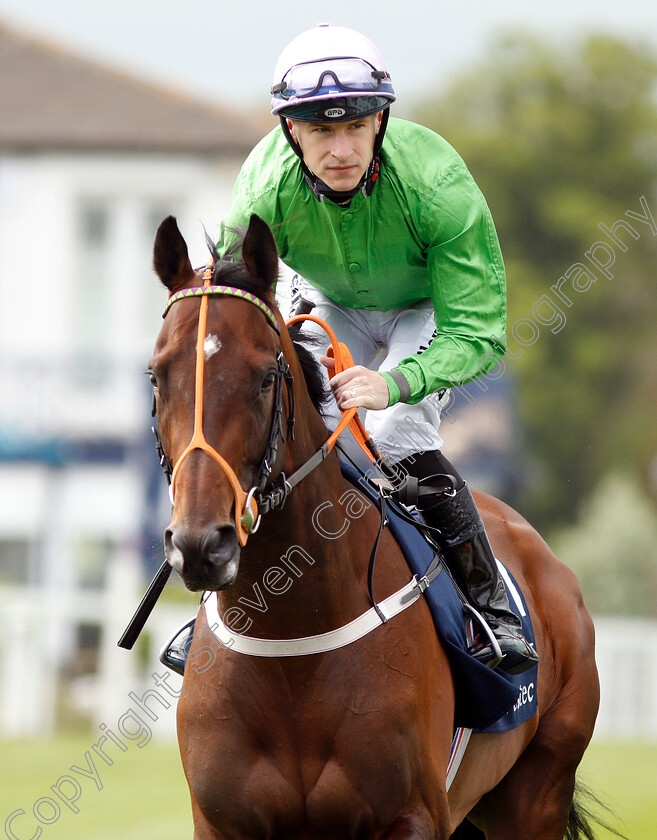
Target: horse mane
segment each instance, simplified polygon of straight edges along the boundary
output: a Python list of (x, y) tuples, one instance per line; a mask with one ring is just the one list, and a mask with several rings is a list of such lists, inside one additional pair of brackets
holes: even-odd
[[(313, 339), (306, 336), (300, 337), (300, 324), (295, 324), (289, 330), (292, 341), (304, 378), (307, 389), (312, 402), (317, 411), (322, 415), (325, 406), (332, 397), (330, 390), (326, 387), (320, 364), (309, 346), (315, 343)], [(218, 258), (216, 248), (209, 240), (208, 245), (215, 259), (212, 277), (212, 285), (229, 285), (246, 291), (258, 297), (262, 297), (263, 293), (262, 286), (247, 274), (243, 261), (236, 258), (240, 248), (240, 240), (227, 252), (225, 259)]]
[(318, 344), (319, 340), (312, 339), (306, 336), (302, 338), (299, 335), (301, 324), (295, 324), (289, 330), (293, 345), (302, 370), (309, 395), (314, 406), (320, 414), (324, 414), (324, 409), (328, 402), (333, 399), (332, 393), (326, 386), (320, 363), (308, 345)]

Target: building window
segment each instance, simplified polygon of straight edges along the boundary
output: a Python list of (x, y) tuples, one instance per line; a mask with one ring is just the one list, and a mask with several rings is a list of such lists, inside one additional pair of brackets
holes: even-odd
[(7, 585), (29, 585), (35, 583), (36, 566), (35, 561), (35, 547), (34, 542), (26, 539), (17, 539), (5, 538), (0, 540), (0, 584)]
[(153, 246), (158, 227), (167, 216), (179, 214), (183, 202), (173, 198), (169, 200), (164, 199), (145, 202), (143, 210), (140, 241), (141, 255), (138, 288), (138, 339), (142, 346), (150, 347), (161, 327), (161, 315), (166, 299), (166, 291), (154, 274), (152, 265), (153, 261)]
[(106, 583), (107, 568), (112, 559), (113, 545), (109, 539), (97, 536), (80, 536), (72, 541), (72, 558), (75, 582), (78, 587), (85, 589), (103, 589)]
[(112, 240), (112, 209), (110, 203), (99, 199), (82, 199), (78, 205), (77, 224), (78, 255), (76, 269), (73, 326), (73, 338), (77, 351), (89, 354), (102, 354), (108, 342), (111, 315), (109, 304), (111, 299), (109, 294), (110, 264)]
[(85, 205), (81, 208), (80, 219), (80, 237), (83, 244), (87, 247), (92, 249), (97, 248), (103, 249), (108, 241), (109, 219), (109, 211), (108, 207), (103, 205), (90, 203)]

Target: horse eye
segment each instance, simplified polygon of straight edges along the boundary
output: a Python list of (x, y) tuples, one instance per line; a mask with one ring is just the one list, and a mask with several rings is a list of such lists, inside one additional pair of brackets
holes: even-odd
[(261, 391), (264, 392), (270, 391), (273, 386), (275, 381), (275, 375), (273, 372), (269, 372), (265, 377), (262, 383), (261, 387)]

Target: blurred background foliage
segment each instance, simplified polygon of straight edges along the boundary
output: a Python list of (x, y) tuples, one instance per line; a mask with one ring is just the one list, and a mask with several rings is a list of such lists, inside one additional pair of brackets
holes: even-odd
[(594, 615), (608, 614), (657, 618), (657, 566), (655, 548), (657, 544), (657, 520), (652, 503), (642, 492), (636, 480), (625, 473), (610, 473), (599, 484), (593, 494), (582, 507), (577, 527), (566, 527), (553, 531), (550, 545), (557, 555), (576, 570), (586, 598), (587, 605)]
[[(452, 83), (443, 95), (420, 102), (412, 117), (443, 135), (464, 158), (491, 207), (506, 260), (509, 290), (509, 347), (518, 358), (504, 362), (517, 390), (522, 437), (522, 492), (512, 502), (561, 552), (560, 556), (581, 573), (589, 576), (598, 612), (654, 614), (656, 547), (657, 369), (657, 294), (656, 285), (657, 229), (624, 214), (630, 210), (642, 216), (641, 196), (657, 219), (657, 55), (648, 46), (599, 35), (558, 46), (527, 33), (515, 32), (502, 35), (480, 63)], [(576, 263), (583, 263), (598, 278), (586, 292), (574, 292), (569, 279), (563, 287), (573, 305), (560, 304), (566, 323), (556, 332), (539, 323), (540, 335), (533, 345), (523, 348), (511, 335), (516, 319), (533, 318), (532, 307), (546, 292), (556, 305), (561, 300), (550, 288)], [(613, 245), (616, 256), (609, 280), (584, 256), (598, 240)], [(625, 252), (599, 229), (600, 222), (610, 228), (620, 219), (630, 223), (640, 237), (618, 228), (617, 234), (627, 246)], [(630, 575), (642, 593), (622, 592), (621, 576)], [(578, 535), (569, 538), (567, 525), (578, 526)], [(645, 591), (640, 583), (646, 574), (653, 579)], [(607, 585), (592, 582), (606, 576)]]

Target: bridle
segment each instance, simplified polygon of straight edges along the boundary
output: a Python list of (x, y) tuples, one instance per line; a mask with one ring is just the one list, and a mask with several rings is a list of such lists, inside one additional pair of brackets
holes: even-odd
[[(170, 296), (163, 314), (163, 319), (173, 304), (180, 300), (200, 297), (196, 352), (194, 427), (191, 440), (173, 465), (164, 451), (158, 431), (153, 427), (159, 460), (169, 484), (171, 504), (174, 505), (177, 478), (182, 464), (190, 453), (198, 449), (210, 456), (221, 468), (229, 481), (235, 500), (235, 523), (239, 544), (244, 547), (250, 534), (257, 532), (263, 512), (282, 508), (290, 491), (328, 456), (342, 431), (348, 426), (372, 462), (380, 460), (381, 456), (361, 424), (355, 407), (346, 411), (336, 429), (327, 440), (301, 467), (288, 477), (282, 472), (269, 484), (280, 440), (294, 439), (295, 412), (294, 399), (294, 379), (280, 345), (278, 349), (272, 415), (269, 435), (262, 461), (254, 484), (248, 492), (244, 491), (233, 468), (207, 441), (203, 432), (203, 401), (208, 295), (237, 297), (254, 305), (262, 312), (271, 328), (280, 336), (280, 327), (270, 306), (262, 299), (246, 290), (235, 287), (212, 284), (214, 260), (203, 271), (203, 286), (182, 289)], [(337, 372), (353, 365), (349, 351), (337, 339), (330, 327), (320, 319), (311, 315), (298, 315), (286, 322), (287, 326), (303, 320), (310, 320), (325, 328), (331, 343), (327, 353), (334, 358)], [(287, 389), (288, 400), (287, 433), (283, 431), (283, 386)]]

